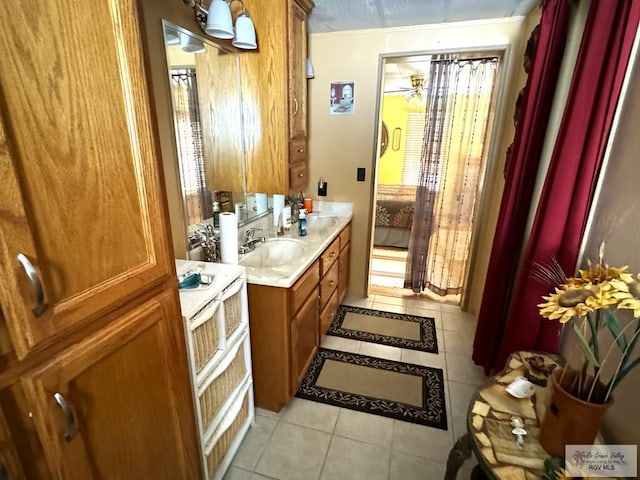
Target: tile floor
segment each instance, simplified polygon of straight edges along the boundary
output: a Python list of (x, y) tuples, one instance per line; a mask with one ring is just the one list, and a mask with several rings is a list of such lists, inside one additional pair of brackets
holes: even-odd
[[(279, 413), (257, 409), (255, 426), (250, 429), (225, 477), (226, 480), (264, 479), (293, 480), (331, 479), (336, 480), (431, 480), (444, 479), (447, 455), (455, 440), (464, 433), (468, 402), (475, 389), (485, 381), (482, 369), (474, 365), (471, 359), (471, 351), (476, 322), (472, 315), (461, 312), (460, 307), (418, 300), (372, 295), (365, 299), (346, 298), (344, 303), (368, 308), (434, 317), (436, 323), (439, 354), (433, 354), (335, 337), (326, 336), (322, 346), (330, 348), (441, 368), (447, 381), (445, 392), (449, 429), (445, 431), (296, 398)], [(458, 474), (459, 479), (468, 479), (475, 461), (469, 458)]]

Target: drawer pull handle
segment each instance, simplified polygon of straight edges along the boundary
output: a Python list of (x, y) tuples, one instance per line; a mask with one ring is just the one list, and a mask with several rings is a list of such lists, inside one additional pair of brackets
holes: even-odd
[(42, 315), (46, 309), (47, 305), (44, 300), (44, 295), (41, 282), (37, 271), (29, 260), (24, 254), (21, 253), (17, 255), (17, 259), (22, 266), (31, 284), (35, 298), (35, 306), (32, 310), (34, 315), (38, 317)]
[(334, 258), (336, 256), (336, 252), (332, 252), (329, 254), (329, 258)]
[(333, 286), (335, 283), (334, 279), (333, 281), (332, 279), (329, 284), (331, 286)]
[(297, 151), (298, 153), (302, 153), (304, 152), (304, 148), (299, 148)]
[(296, 98), (293, 98), (294, 109), (293, 114), (294, 116), (297, 115), (298, 111), (299, 111), (299, 107), (298, 102)]
[(304, 178), (304, 173), (300, 173), (299, 175), (298, 173), (298, 177), (302, 178), (303, 176)]
[(77, 432), (77, 428), (74, 414), (70, 406), (61, 393), (57, 392), (54, 395), (54, 399), (61, 409), (65, 416), (66, 422), (66, 431), (64, 437), (66, 441), (71, 441)]

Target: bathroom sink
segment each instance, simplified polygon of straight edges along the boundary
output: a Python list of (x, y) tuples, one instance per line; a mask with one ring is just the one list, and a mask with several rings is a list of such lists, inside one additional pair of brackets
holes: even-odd
[(239, 260), (239, 264), (246, 267), (263, 268), (277, 267), (294, 262), (305, 252), (306, 246), (305, 241), (288, 238), (276, 238), (267, 240), (264, 244), (259, 244), (254, 251), (247, 254)]
[(338, 218), (333, 216), (325, 216), (317, 214), (311, 213), (306, 216), (307, 220), (307, 228), (314, 230), (318, 230), (327, 228), (332, 227), (338, 223)]

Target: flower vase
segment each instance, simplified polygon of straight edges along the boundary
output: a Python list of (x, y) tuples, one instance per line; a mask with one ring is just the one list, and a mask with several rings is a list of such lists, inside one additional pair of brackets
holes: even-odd
[(540, 428), (539, 441), (546, 452), (555, 457), (564, 458), (566, 445), (590, 445), (594, 443), (603, 421), (605, 413), (612, 403), (611, 399), (606, 403), (594, 403), (582, 400), (569, 393), (570, 387), (577, 375), (576, 371), (568, 370), (562, 375), (563, 369), (556, 369), (551, 376), (552, 386), (552, 394), (550, 404), (546, 411)]

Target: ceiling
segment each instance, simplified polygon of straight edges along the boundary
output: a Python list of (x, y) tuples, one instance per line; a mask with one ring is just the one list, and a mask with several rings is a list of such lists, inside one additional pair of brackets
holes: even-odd
[(314, 33), (405, 26), (518, 16), (525, 16), (535, 4), (537, 0), (314, 0), (315, 6), (309, 17), (309, 32)]

